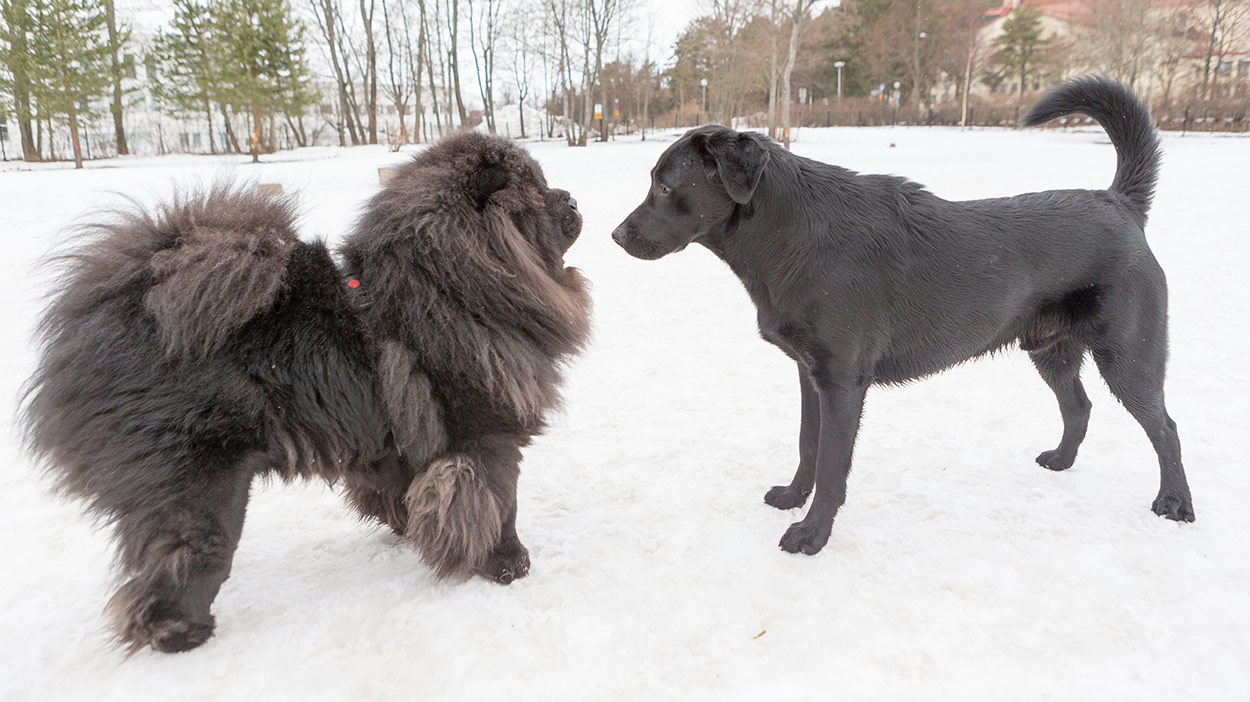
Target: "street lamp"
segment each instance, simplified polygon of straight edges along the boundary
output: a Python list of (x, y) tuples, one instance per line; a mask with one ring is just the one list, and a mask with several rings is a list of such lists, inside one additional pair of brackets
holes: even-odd
[(834, 66), (837, 70), (837, 94), (839, 111), (841, 111), (842, 103), (842, 70), (846, 63), (845, 61), (840, 60), (834, 62)]
[(705, 113), (707, 110), (707, 90), (708, 82), (706, 78), (702, 78), (700, 82), (702, 89), (702, 108)]

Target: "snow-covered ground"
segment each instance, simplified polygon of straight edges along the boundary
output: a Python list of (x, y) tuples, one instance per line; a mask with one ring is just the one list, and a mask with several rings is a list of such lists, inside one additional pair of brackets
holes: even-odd
[[(572, 150), (557, 143), (531, 144), (552, 183), (572, 190), (586, 215), (584, 235), (568, 256), (594, 282), (595, 339), (568, 376), (565, 414), (525, 455), (518, 526), (535, 564), (529, 577), (505, 588), (485, 581), (436, 582), (407, 543), (358, 521), (323, 484), (257, 485), (231, 578), (216, 601), (217, 636), (192, 653), (170, 656), (144, 651), (129, 659), (110, 647), (101, 610), (111, 591), (109, 542), (71, 505), (51, 496), (9, 430), (0, 444), (9, 467), (0, 474), (0, 698), (8, 700), (270, 699), (801, 700), (1250, 699), (1250, 469), (1246, 461), (1250, 287), (1250, 138), (1171, 134), (1148, 235), (1171, 284), (1172, 349), (1168, 406), (1180, 429), (1198, 520), (1187, 526), (1157, 518), (1148, 509), (1158, 485), (1157, 461), (1144, 435), (1087, 365), (1086, 382), (1094, 403), (1090, 432), (1073, 470), (1046, 472), (1032, 458), (1057, 443), (1061, 424), (1054, 398), (1019, 351), (971, 363), (910, 387), (870, 391), (846, 503), (827, 547), (815, 558), (785, 554), (776, 541), (801, 512), (780, 513), (761, 502), (766, 487), (788, 481), (797, 460), (798, 395), (793, 364), (756, 336), (754, 309), (732, 273), (699, 246), (657, 262), (634, 261), (612, 243), (608, 233), (644, 195), (649, 169), (670, 135)], [(174, 157), (112, 161), (77, 172), (58, 167), (0, 171), (0, 271), (5, 275), (0, 385), (5, 423), (33, 360), (28, 333), (47, 285), (33, 264), (71, 220), (126, 193), (147, 200), (167, 194), (174, 183), (231, 172), (301, 191), (307, 235), (339, 238), (377, 184), (376, 168), (407, 157), (365, 148), (277, 154), (257, 168), (238, 158)], [(1114, 172), (1115, 154), (1100, 131), (803, 130), (794, 150), (859, 170), (904, 174), (948, 198), (987, 197), (1048, 188), (1106, 187)]]

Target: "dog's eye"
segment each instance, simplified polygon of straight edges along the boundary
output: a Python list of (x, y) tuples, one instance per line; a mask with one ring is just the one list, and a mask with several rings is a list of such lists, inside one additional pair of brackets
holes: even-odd
[(662, 195), (667, 195), (671, 193), (671, 188), (662, 184), (658, 184), (657, 188), (659, 193)]

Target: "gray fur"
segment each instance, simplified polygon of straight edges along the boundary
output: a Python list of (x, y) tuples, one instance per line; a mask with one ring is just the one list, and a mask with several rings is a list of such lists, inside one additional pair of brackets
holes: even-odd
[(468, 456), (454, 454), (434, 460), (424, 472), (414, 480), (405, 498), (409, 513), (408, 537), (415, 541), (426, 563), (433, 567), (440, 578), (460, 572), (466, 564), (482, 564), (498, 540), (504, 517), (500, 503), (480, 474), (482, 469)]
[(515, 530), (520, 449), (543, 428), (546, 413), (555, 405), (562, 360), (580, 349), (588, 328), (588, 304), (581, 276), (563, 265), (563, 254), (580, 233), (581, 221), (567, 192), (547, 187), (539, 167), (520, 147), (503, 138), (460, 133), (419, 154), (371, 203), (344, 247), (341, 270), (322, 243), (298, 240), (289, 202), (260, 196), (249, 188), (220, 185), (150, 211), (136, 206), (84, 231), (75, 250), (63, 257), (59, 291), (40, 323), (41, 355), (22, 408), (29, 446), (64, 490), (114, 527), (123, 584), (108, 605), (120, 639), (129, 649), (188, 650), (213, 635), (212, 601), (229, 574), (253, 476), (320, 477), (340, 484), (352, 508), (412, 538), (439, 576), (472, 571), (505, 584), (528, 573), (529, 557)]

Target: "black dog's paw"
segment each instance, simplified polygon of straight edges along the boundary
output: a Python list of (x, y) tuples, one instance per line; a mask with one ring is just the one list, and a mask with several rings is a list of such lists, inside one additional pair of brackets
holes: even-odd
[(781, 510), (786, 510), (800, 507), (805, 503), (810, 491), (800, 489), (789, 485), (784, 486), (775, 486), (769, 489), (764, 497), (764, 502), (769, 505)]
[(779, 544), (782, 549), (790, 553), (802, 553), (808, 555), (813, 555), (817, 553), (826, 545), (831, 533), (831, 524), (815, 526), (808, 523), (804, 520), (791, 525), (783, 536)]
[(497, 583), (506, 585), (527, 575), (530, 568), (530, 561), (528, 550), (520, 543), (500, 545), (489, 555), (483, 565), (476, 570), (478, 574)]
[(1076, 456), (1066, 456), (1062, 454), (1057, 450), (1049, 450), (1043, 452), (1035, 459), (1037, 463), (1043, 467), (1053, 471), (1062, 471), (1072, 467)]
[(1191, 522), (1196, 521), (1191, 499), (1188, 495), (1165, 494), (1161, 492), (1152, 504), (1152, 511), (1157, 515), (1176, 521)]

